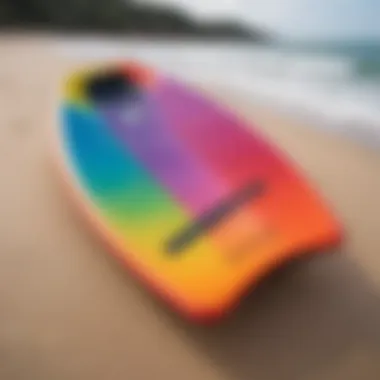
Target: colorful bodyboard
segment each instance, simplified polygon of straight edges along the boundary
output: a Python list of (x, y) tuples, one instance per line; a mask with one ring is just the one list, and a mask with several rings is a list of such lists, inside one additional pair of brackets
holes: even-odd
[(60, 126), (58, 136), (58, 164), (78, 207), (84, 212), (90, 225), (129, 269), (180, 313), (193, 320), (204, 321), (215, 320), (233, 309), (248, 289), (283, 262), (340, 242), (341, 228), (323, 200), (282, 152), (263, 138), (259, 133), (218, 105), (177, 81), (139, 65), (127, 63), (82, 70), (72, 74), (65, 83)]

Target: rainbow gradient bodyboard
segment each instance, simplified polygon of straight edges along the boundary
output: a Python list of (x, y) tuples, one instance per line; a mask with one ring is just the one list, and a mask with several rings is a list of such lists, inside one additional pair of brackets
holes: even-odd
[(84, 211), (90, 226), (104, 239), (115, 254), (147, 285), (184, 316), (197, 321), (213, 321), (233, 309), (245, 292), (281, 263), (314, 250), (339, 243), (342, 230), (322, 199), (278, 149), (266, 142), (264, 138), (228, 112), (184, 85), (139, 65), (127, 63), (76, 71), (65, 84), (58, 143), (61, 172), (79, 208)]

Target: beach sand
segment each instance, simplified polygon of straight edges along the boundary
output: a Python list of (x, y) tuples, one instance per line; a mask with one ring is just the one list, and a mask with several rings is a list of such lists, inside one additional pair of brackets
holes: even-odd
[(322, 193), (344, 223), (348, 235), (344, 246), (335, 252), (290, 265), (269, 278), (243, 303), (233, 318), (214, 328), (190, 326), (169, 313), (162, 305), (144, 291), (98, 243), (76, 216), (55, 177), (48, 150), (50, 129), (56, 127), (56, 110), (60, 79), (74, 64), (54, 55), (51, 50), (53, 42), (49, 37), (12, 37), (5, 35), (0, 38), (0, 212), (0, 380), (119, 380), (157, 379), (174, 380), (288, 380), (372, 380), (380, 377), (380, 153), (337, 135), (308, 126), (257, 106), (246, 97), (215, 89), (205, 89), (255, 125), (290, 155), (301, 167)]

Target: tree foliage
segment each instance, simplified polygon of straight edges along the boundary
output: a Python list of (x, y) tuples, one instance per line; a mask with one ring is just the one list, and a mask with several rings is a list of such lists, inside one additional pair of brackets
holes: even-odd
[(263, 41), (268, 38), (266, 34), (258, 30), (252, 30), (235, 23), (219, 23), (215, 25), (196, 23), (183, 13), (167, 8), (140, 6), (135, 3), (124, 0), (0, 0), (0, 26), (34, 27), (52, 30), (95, 31), (135, 33), (161, 35), (173, 34), (178, 35), (197, 35), (205, 37), (219, 37), (240, 38)]

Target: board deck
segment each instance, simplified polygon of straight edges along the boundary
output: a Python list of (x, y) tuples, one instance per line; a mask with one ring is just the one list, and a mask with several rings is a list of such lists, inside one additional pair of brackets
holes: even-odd
[(127, 267), (185, 317), (198, 321), (214, 321), (232, 310), (243, 294), (273, 269), (285, 261), (339, 243), (342, 234), (340, 225), (322, 198), (284, 153), (264, 139), (258, 132), (217, 104), (177, 81), (134, 63), (126, 63), (87, 68), (73, 73), (65, 84), (58, 140), (58, 160), (62, 174), (79, 209), (84, 211), (89, 224), (108, 244)]

